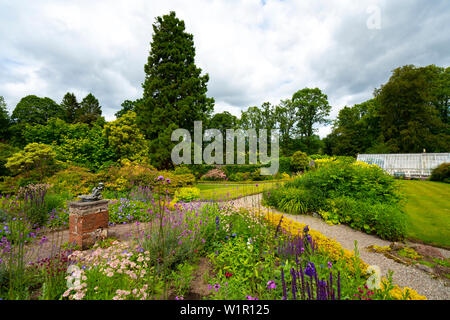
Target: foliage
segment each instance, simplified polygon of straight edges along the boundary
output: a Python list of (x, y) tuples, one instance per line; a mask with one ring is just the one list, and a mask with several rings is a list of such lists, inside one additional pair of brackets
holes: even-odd
[(176, 166), (173, 172), (173, 174), (178, 175), (189, 174), (193, 174), (193, 172), (188, 168), (190, 167), (184, 166)]
[(448, 84), (450, 80), (449, 68), (445, 69), (431, 65), (424, 67), (417, 67), (408, 65), (394, 70), (389, 81), (374, 92), (374, 98), (359, 104), (341, 109), (331, 132), (324, 140), (326, 153), (338, 155), (355, 155), (359, 153), (402, 153), (422, 152), (424, 148), (428, 152), (444, 152), (449, 150), (448, 128), (449, 94)]
[(102, 112), (101, 107), (98, 101), (93, 94), (89, 93), (80, 103), (80, 107), (77, 111), (76, 116), (76, 122), (87, 123), (85, 124), (93, 125), (97, 121), (98, 121), (101, 116)]
[(135, 107), (138, 102), (139, 104), (139, 99), (135, 101), (125, 100), (121, 105), (122, 109), (115, 113), (116, 119), (117, 119), (128, 113), (130, 111), (136, 112), (135, 111)]
[(38, 184), (34, 185), (29, 185), (26, 187), (19, 189), (19, 196), (24, 199), (24, 210), (26, 219), (33, 225), (40, 226), (44, 225), (47, 221), (50, 210), (45, 200), (46, 195), (47, 191), (50, 186), (45, 184)]
[(361, 199), (357, 200), (347, 197), (331, 199), (328, 211), (333, 212), (335, 217), (339, 222), (347, 224), (353, 228), (358, 229), (367, 233), (373, 233), (377, 235), (381, 238), (395, 241), (404, 239), (406, 232), (406, 216), (398, 206), (386, 203), (375, 203)]
[(20, 151), (21, 150), (17, 148), (10, 145), (9, 144), (0, 142), (0, 177), (9, 175), (13, 172), (6, 168), (7, 159), (9, 158), (16, 153)]
[(379, 139), (381, 131), (380, 126), (380, 118), (378, 114), (379, 102), (377, 99), (371, 99), (360, 104), (356, 104), (352, 107), (345, 107), (339, 111), (338, 117), (334, 122), (332, 132), (325, 140), (326, 152), (336, 155), (349, 155), (354, 156), (358, 153), (364, 153), (362, 152), (373, 153), (369, 151), (379, 150), (379, 146), (374, 150), (376, 144), (380, 145)]
[(207, 89), (208, 75), (201, 76), (201, 69), (195, 66), (195, 50), (192, 34), (186, 33), (184, 21), (177, 18), (175, 12), (170, 12), (170, 14), (157, 17), (153, 27), (153, 33), (150, 53), (145, 68), (146, 79), (143, 84), (144, 92), (142, 100), (136, 106), (136, 111), (138, 124), (148, 139), (152, 140), (150, 148), (153, 154), (159, 154), (159, 157), (152, 160), (153, 164), (160, 168), (170, 168), (171, 134), (175, 128), (183, 128), (193, 132), (194, 121), (207, 120), (213, 109), (214, 100), (206, 96)]
[(128, 159), (132, 161), (146, 161), (149, 152), (147, 142), (142, 134), (136, 124), (136, 113), (130, 111), (114, 121), (108, 123), (104, 126), (103, 133), (108, 141), (108, 145), (113, 149), (118, 159)]
[(3, 96), (0, 96), (0, 141), (1, 141), (9, 137), (9, 128), (11, 124), (11, 120), (6, 107), (7, 106), (4, 100)]
[(164, 176), (164, 179), (167, 179), (171, 182), (164, 187), (172, 194), (176, 188), (194, 184), (195, 178), (192, 174), (174, 175), (173, 173), (164, 171), (157, 171), (153, 166), (141, 163), (131, 162), (127, 160), (122, 161), (122, 166), (113, 166), (105, 169), (99, 172), (99, 176), (100, 180), (105, 181), (105, 187), (110, 190), (121, 191), (128, 191), (139, 186), (151, 187), (156, 185), (158, 176)]
[(201, 180), (208, 181), (218, 181), (225, 180), (227, 179), (226, 175), (222, 170), (218, 169), (214, 169), (210, 170), (205, 174), (201, 177)]
[(49, 119), (53, 117), (62, 119), (64, 116), (64, 110), (55, 102), (51, 99), (47, 97), (43, 98), (38, 97), (34, 95), (28, 95), (20, 100), (13, 111), (11, 117), (16, 123), (39, 124), (45, 124)]
[(443, 182), (450, 183), (450, 163), (443, 163), (437, 167), (433, 170), (429, 179), (429, 180), (434, 181), (439, 181)]
[(434, 98), (432, 94), (433, 86), (433, 72), (434, 66), (429, 66), (421, 68), (417, 68), (409, 65), (394, 70), (392, 75), (388, 82), (380, 88), (377, 97), (380, 102), (380, 107), (378, 111), (381, 119), (381, 133), (386, 143), (392, 152), (402, 153), (411, 152), (421, 152), (425, 149), (432, 152), (448, 151), (449, 147), (449, 140), (446, 130), (447, 125), (442, 123), (437, 109), (430, 103)]
[[(297, 109), (298, 124), (297, 124), (300, 134), (308, 137), (312, 137), (315, 129), (313, 128), (314, 124), (327, 124), (330, 122), (325, 118), (330, 114), (331, 107), (328, 102), (328, 97), (318, 88), (305, 88), (298, 91), (292, 96), (292, 102)], [(309, 142), (306, 143), (309, 147)]]
[(56, 154), (53, 150), (51, 146), (39, 143), (30, 143), (25, 147), (23, 151), (16, 153), (9, 158), (5, 166), (13, 172), (19, 174), (31, 170), (36, 169), (40, 174), (41, 179), (48, 174), (48, 170), (51, 170), (55, 163), (55, 158)]
[(180, 200), (178, 201), (189, 202), (198, 199), (200, 196), (200, 189), (199, 189), (195, 187), (186, 187), (178, 189), (175, 192), (175, 199)]
[(329, 223), (344, 223), (367, 233), (374, 233), (383, 238), (393, 240), (403, 239), (406, 233), (406, 217), (399, 204), (402, 197), (397, 190), (398, 186), (393, 177), (385, 173), (377, 166), (359, 162), (351, 163), (339, 161), (330, 161), (328, 164), (286, 183), (283, 187), (264, 194), (265, 201), (270, 205), (289, 213), (298, 214), (317, 212)]
[(83, 123), (69, 124), (59, 119), (52, 119), (44, 125), (27, 125), (24, 135), (27, 143), (36, 142), (52, 145), (56, 153), (56, 159), (65, 162), (71, 162), (74, 164), (84, 166), (93, 170), (97, 170), (106, 163), (117, 160), (115, 153), (108, 145), (108, 140), (103, 134), (103, 130), (101, 126), (95, 124), (91, 127)]
[(67, 92), (63, 98), (63, 99), (61, 103), (61, 108), (62, 108), (64, 112), (64, 116), (63, 120), (67, 122), (68, 123), (75, 123), (80, 113), (80, 105), (77, 100), (75, 94)]
[(289, 157), (279, 157), (279, 168), (278, 172), (281, 173), (285, 173), (290, 174), (292, 173), (291, 166), (291, 158)]
[(146, 201), (142, 200), (134, 200), (125, 198), (121, 198), (117, 200), (110, 200), (109, 207), (109, 222), (113, 224), (117, 224), (128, 223), (135, 221), (144, 222), (148, 222), (153, 219), (157, 209), (157, 203), (150, 200)]
[(310, 160), (306, 153), (305, 153), (301, 151), (296, 151), (291, 158), (290, 166), (293, 172), (306, 171), (307, 168), (309, 164)]
[(87, 168), (70, 165), (66, 168), (62, 170), (57, 172), (53, 175), (45, 180), (48, 184), (52, 185), (51, 189), (54, 193), (63, 195), (67, 194), (69, 198), (79, 194), (89, 194), (91, 190), (98, 182), (98, 176), (87, 169)]

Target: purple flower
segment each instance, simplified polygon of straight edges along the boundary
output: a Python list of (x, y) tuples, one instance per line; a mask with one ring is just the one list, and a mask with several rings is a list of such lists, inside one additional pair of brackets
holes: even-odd
[(216, 228), (218, 231), (219, 229), (219, 225), (220, 221), (219, 216), (216, 216), (215, 221), (217, 227)]
[(313, 277), (316, 271), (316, 269), (314, 263), (310, 262), (309, 262), (305, 270), (305, 274), (311, 277)]
[(164, 177), (162, 176), (158, 176), (157, 180), (161, 180), (160, 181), (164, 180)]
[(166, 183), (169, 184), (171, 183), (171, 180), (170, 179), (166, 179)]
[(332, 266), (332, 264), (329, 260), (328, 264), (328, 268), (330, 268), (331, 270)]

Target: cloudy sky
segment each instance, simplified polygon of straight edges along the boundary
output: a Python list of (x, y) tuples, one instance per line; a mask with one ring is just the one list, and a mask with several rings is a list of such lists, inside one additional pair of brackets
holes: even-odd
[[(327, 95), (332, 106), (332, 119), (343, 106), (362, 102), (372, 97), (373, 90), (387, 81), (394, 68), (408, 64), (419, 66), (433, 64), (446, 67), (450, 66), (450, 1), (446, 0), (379, 0), (312, 0), (308, 1), (274, 0), (222, 0), (158, 1), (149, 0), (103, 1), (89, 1), (0, 0), (0, 95), (4, 97), (11, 112), (22, 97), (32, 94), (49, 97), (59, 103), (66, 92), (74, 92), (80, 101), (90, 91), (100, 100), (105, 118), (112, 121), (123, 100), (141, 98), (144, 66), (147, 60), (155, 17), (174, 11), (185, 21), (187, 32), (194, 34), (197, 66), (210, 76), (208, 95), (215, 98), (215, 112), (228, 111), (236, 115), (250, 106), (259, 105), (266, 101), (276, 104), (282, 99), (290, 98), (294, 92), (305, 87), (318, 87)], [(330, 131), (330, 127), (321, 127), (318, 132), (322, 137)]]

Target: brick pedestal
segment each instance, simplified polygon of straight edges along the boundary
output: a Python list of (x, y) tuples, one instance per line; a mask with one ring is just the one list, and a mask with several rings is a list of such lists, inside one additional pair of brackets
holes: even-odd
[(98, 240), (101, 238), (106, 238), (109, 219), (108, 200), (98, 200), (100, 201), (87, 202), (77, 201), (69, 203), (69, 242), (73, 243), (74, 242), (83, 250), (91, 246)]

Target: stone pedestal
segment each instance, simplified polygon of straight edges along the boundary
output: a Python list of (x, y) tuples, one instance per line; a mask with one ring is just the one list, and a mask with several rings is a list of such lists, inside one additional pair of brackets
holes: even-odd
[(86, 249), (94, 244), (97, 240), (107, 237), (107, 231), (109, 219), (108, 200), (99, 200), (97, 201), (87, 202), (77, 201), (69, 203), (69, 242), (71, 243), (75, 242), (82, 250)]

